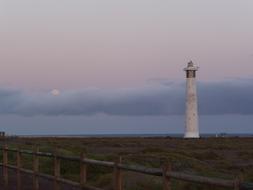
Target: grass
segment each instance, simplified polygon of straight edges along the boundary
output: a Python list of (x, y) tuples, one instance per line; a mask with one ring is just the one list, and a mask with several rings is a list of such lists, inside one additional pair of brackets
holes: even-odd
[[(245, 181), (253, 182), (253, 138), (210, 138), (189, 140), (172, 138), (75, 138), (71, 139), (67, 138), (19, 138), (8, 141), (8, 147), (15, 147), (19, 146), (23, 149), (28, 149), (32, 150), (34, 145), (39, 146), (41, 152), (53, 152), (57, 146), (61, 155), (74, 156), (79, 156), (81, 152), (85, 152), (88, 158), (109, 161), (115, 161), (118, 156), (122, 156), (124, 163), (160, 168), (164, 162), (171, 162), (173, 171), (179, 171), (191, 174), (229, 179), (233, 179), (237, 176), (243, 176)], [(162, 189), (162, 182), (161, 178), (128, 172), (124, 172), (124, 188), (127, 190), (145, 190)], [(112, 189), (112, 169), (94, 166), (88, 166), (88, 180), (89, 184), (107, 189)], [(61, 173), (62, 177), (76, 181), (79, 181), (79, 163), (67, 161), (61, 161)], [(173, 180), (173, 185), (174, 189), (188, 189), (192, 190), (205, 189), (217, 189), (209, 186), (197, 185)], [(40, 158), (40, 171), (48, 174), (52, 174), (53, 160), (48, 158)], [(32, 156), (25, 156), (22, 160), (24, 167), (31, 169)], [(9, 162), (15, 165), (15, 153), (9, 153)], [(0, 162), (2, 159), (2, 155), (0, 155)]]

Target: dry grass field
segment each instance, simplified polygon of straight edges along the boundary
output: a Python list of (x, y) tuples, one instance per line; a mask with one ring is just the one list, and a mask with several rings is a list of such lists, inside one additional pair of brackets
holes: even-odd
[[(35, 145), (40, 146), (40, 151), (51, 152), (57, 147), (62, 155), (67, 155), (78, 156), (81, 152), (85, 152), (89, 158), (110, 161), (114, 161), (118, 156), (122, 156), (124, 163), (159, 168), (165, 162), (170, 162), (174, 171), (179, 171), (191, 174), (228, 179), (233, 179), (237, 176), (243, 176), (244, 180), (249, 182), (253, 182), (253, 138), (211, 138), (195, 139), (165, 138), (158, 137), (154, 138), (19, 138), (8, 141), (9, 147), (16, 147), (18, 143), (25, 149), (31, 149)], [(162, 189), (162, 182), (160, 178), (129, 172), (124, 172), (124, 188), (127, 190), (147, 190)], [(108, 189), (112, 189), (112, 173), (111, 169), (94, 166), (88, 166), (88, 178), (89, 184)], [(62, 161), (62, 176), (69, 179), (75, 180), (79, 180), (79, 167), (78, 163), (74, 163)], [(173, 181), (174, 189), (214, 189), (213, 187), (199, 186), (179, 181)], [(41, 159), (40, 170), (45, 173), (52, 174), (52, 160), (48, 159)], [(24, 167), (31, 168), (31, 157), (23, 158)], [(10, 155), (10, 161), (14, 163), (15, 155)]]

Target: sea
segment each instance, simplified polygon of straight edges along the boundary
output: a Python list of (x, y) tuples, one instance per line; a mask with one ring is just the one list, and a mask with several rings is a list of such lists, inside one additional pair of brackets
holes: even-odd
[[(164, 138), (181, 138), (185, 135), (183, 134), (170, 134), (172, 133), (164, 134), (147, 134), (143, 133), (145, 134), (67, 134), (69, 135), (63, 134), (58, 134), (38, 135), (16, 135), (19, 137), (28, 137), (32, 138), (32, 137), (36, 138), (45, 137), (66, 138), (110, 138), (116, 137), (120, 138), (129, 137), (136, 137), (149, 138), (147, 137), (153, 138), (157, 137)], [(222, 137), (235, 137), (246, 138), (253, 137), (253, 134), (237, 133), (218, 133), (214, 134), (212, 133), (208, 133), (206, 134), (201, 134), (200, 137), (203, 138)]]

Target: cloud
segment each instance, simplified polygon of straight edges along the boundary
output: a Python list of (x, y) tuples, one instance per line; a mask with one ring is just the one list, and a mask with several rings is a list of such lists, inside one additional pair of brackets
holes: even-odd
[[(40, 115), (92, 115), (102, 113), (109, 115), (143, 116), (148, 115), (180, 115), (184, 114), (185, 106), (185, 84), (177, 82), (175, 83), (170, 81), (166, 82), (164, 79), (161, 83), (156, 79), (156, 83), (139, 89), (124, 89), (106, 90), (91, 88), (81, 90), (63, 91), (57, 96), (53, 96), (50, 92), (46, 93), (27, 93), (20, 90), (6, 89), (4, 88), (0, 89), (0, 114), (14, 114), (27, 116)], [(253, 79), (235, 79), (219, 82), (202, 82), (198, 83), (199, 108), (200, 114), (210, 115), (223, 114), (253, 114)]]
[(239, 79), (237, 80), (230, 80), (221, 82), (211, 83), (201, 83), (200, 86), (199, 96), (200, 114), (207, 114), (211, 115), (218, 114), (242, 114), (244, 115), (249, 114), (253, 114), (253, 79)]

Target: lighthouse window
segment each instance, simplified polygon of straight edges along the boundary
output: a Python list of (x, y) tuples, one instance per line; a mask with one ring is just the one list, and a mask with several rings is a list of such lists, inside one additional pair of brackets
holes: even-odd
[(193, 78), (197, 77), (196, 76), (196, 71), (193, 71)]
[(195, 78), (196, 76), (196, 71), (194, 71), (190, 70), (192, 71), (187, 71), (186, 73), (186, 77), (189, 78)]

